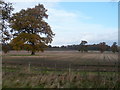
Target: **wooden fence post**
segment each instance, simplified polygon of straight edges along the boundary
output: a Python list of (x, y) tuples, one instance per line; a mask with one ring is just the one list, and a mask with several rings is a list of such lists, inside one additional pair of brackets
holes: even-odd
[(69, 64), (69, 81), (71, 84), (71, 64)]
[(30, 74), (30, 70), (31, 64), (29, 61), (28, 67), (28, 71)]

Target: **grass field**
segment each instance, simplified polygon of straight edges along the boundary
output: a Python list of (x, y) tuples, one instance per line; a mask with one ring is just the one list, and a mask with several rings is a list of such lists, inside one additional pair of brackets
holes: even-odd
[[(102, 54), (99, 52), (93, 52), (83, 53), (76, 51), (46, 51), (42, 53), (40, 52), (33, 56), (31, 56), (29, 52), (23, 51), (18, 51), (20, 52), (14, 51), (12, 51), (7, 54), (3, 54), (2, 60), (3, 68), (3, 87), (20, 87), (39, 88), (101, 88), (99, 87), (106, 88), (104, 87), (112, 88), (119, 87), (120, 83), (118, 69), (118, 53), (114, 54), (111, 52), (106, 52)], [(12, 83), (9, 82), (13, 81), (12, 82)]]

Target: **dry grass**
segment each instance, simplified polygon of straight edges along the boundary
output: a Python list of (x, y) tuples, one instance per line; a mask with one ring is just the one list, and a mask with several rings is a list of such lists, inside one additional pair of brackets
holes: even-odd
[[(3, 64), (6, 63), (6, 64), (21, 65), (28, 65), (29, 63), (34, 66), (40, 66), (52, 68), (69, 68), (69, 65), (71, 65), (70, 69), (71, 68), (76, 69), (84, 68), (84, 70), (86, 65), (90, 65), (90, 68), (93, 69), (93, 68), (98, 66), (98, 64), (104, 69), (103, 67), (108, 66), (111, 67), (110, 69), (114, 67), (115, 67), (115, 65), (118, 61), (118, 56), (117, 52), (116, 54), (110, 53), (112, 52), (108, 52), (101, 54), (100, 52), (96, 52), (82, 53), (75, 51), (47, 51), (43, 53), (39, 52), (40, 53), (36, 53), (36, 56), (27, 55), (30, 54), (25, 51), (18, 52), (14, 51), (11, 51), (11, 52), (4, 56), (3, 57)], [(102, 67), (102, 65), (103, 65), (105, 66)]]
[(3, 72), (3, 82), (2, 84), (3, 88), (115, 88), (119, 87), (120, 83), (118, 78), (116, 77), (118, 74), (108, 72), (100, 73), (99, 76), (97, 72), (66, 72), (52, 72), (48, 71), (40, 72), (42, 71), (36, 72), (29, 72), (27, 68), (22, 67), (20, 68), (25, 68), (16, 72), (10, 71), (10, 69), (5, 72)]
[[(114, 88), (119, 86), (120, 85), (120, 81), (118, 77), (118, 72), (116, 72), (117, 68), (115, 65), (116, 62), (117, 64), (118, 58), (118, 53), (114, 54), (110, 52), (106, 52), (102, 54), (98, 52), (94, 52), (82, 53), (75, 51), (46, 51), (43, 53), (39, 52), (38, 54), (37, 52), (35, 56), (28, 55), (31, 54), (25, 51), (18, 52), (14, 51), (12, 51), (5, 55), (3, 55), (3, 59), (2, 64), (3, 62), (3, 84), (2, 84), (4, 88), (19, 88), (17, 87), (24, 88), (22, 87), (31, 88)], [(100, 72), (100, 70), (105, 71), (107, 72), (105, 72)], [(98, 71), (96, 72), (91, 72), (93, 71)], [(108, 72), (109, 71), (114, 71), (112, 72)]]

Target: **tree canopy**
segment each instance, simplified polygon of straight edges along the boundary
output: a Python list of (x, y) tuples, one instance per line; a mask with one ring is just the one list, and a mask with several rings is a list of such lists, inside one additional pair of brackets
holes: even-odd
[(105, 42), (101, 42), (99, 45), (100, 52), (102, 53), (107, 50), (106, 49), (106, 47), (107, 49), (106, 44)]
[(87, 45), (84, 44), (87, 44), (87, 41), (81, 41), (80, 46), (80, 47), (79, 51), (84, 52), (84, 51), (87, 52), (88, 50), (87, 49)]
[(118, 52), (118, 47), (116, 42), (113, 42), (113, 46), (112, 44), (111, 49), (113, 53)]
[(1, 20), (0, 18), (0, 29), (1, 27), (0, 31), (1, 37), (2, 37), (0, 41), (4, 44), (6, 44), (4, 43), (12, 37), (9, 36), (11, 36), (8, 29), (9, 27), (9, 22), (11, 15), (12, 10), (13, 11), (12, 3), (7, 3), (1, 0), (0, 1), (0, 14), (1, 12), (0, 16)]
[(9, 21), (11, 16), (11, 12), (13, 11), (12, 3), (8, 3), (1, 0), (0, 1), (0, 43), (2, 43), (2, 51), (6, 53), (9, 51), (8, 44), (7, 46), (8, 42), (7, 41), (11, 39), (12, 35), (11, 37), (9, 26)]
[(36, 51), (43, 51), (44, 49), (48, 44), (49, 43), (53, 42), (52, 41), (53, 36), (55, 35), (52, 31), (50, 25), (48, 25), (48, 23), (44, 20), (48, 18), (47, 11), (42, 4), (40, 4), (38, 5), (33, 8), (29, 8), (26, 10), (22, 9), (20, 12), (13, 14), (13, 15), (10, 21), (12, 30), (11, 30), (13, 33), (14, 38), (13, 39), (11, 42), (12, 45), (14, 49), (19, 50), (23, 49), (23, 48), (27, 50), (33, 52), (30, 54), (34, 55)]

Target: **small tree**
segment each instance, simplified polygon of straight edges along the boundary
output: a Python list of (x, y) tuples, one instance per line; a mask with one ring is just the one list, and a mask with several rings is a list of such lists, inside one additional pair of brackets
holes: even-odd
[(8, 44), (3, 44), (2, 46), (2, 50), (5, 54), (9, 52), (11, 49), (10, 45)]
[(11, 19), (11, 28), (13, 28), (14, 34), (13, 33), (14, 38), (11, 42), (12, 45), (14, 49), (18, 50), (25, 49), (29, 51), (31, 51), (31, 55), (34, 55), (36, 51), (44, 51), (44, 49), (48, 44), (52, 42), (52, 39), (54, 35), (52, 31), (50, 26), (48, 24), (44, 19), (47, 19), (48, 17), (48, 15), (46, 13), (47, 11), (42, 4), (38, 4), (40, 5), (33, 7), (35, 8), (29, 8), (26, 10), (23, 9), (18, 13), (13, 14), (12, 18)]
[(115, 41), (111, 47), (111, 49), (113, 53), (118, 52), (118, 48), (116, 44), (117, 44)]
[(84, 52), (84, 51), (87, 52), (88, 50), (87, 51), (87, 46), (85, 44), (88, 42), (86, 41), (81, 41), (80, 46), (80, 47), (79, 51)]
[(102, 54), (106, 49), (106, 43), (105, 42), (101, 42), (99, 45), (99, 49)]

